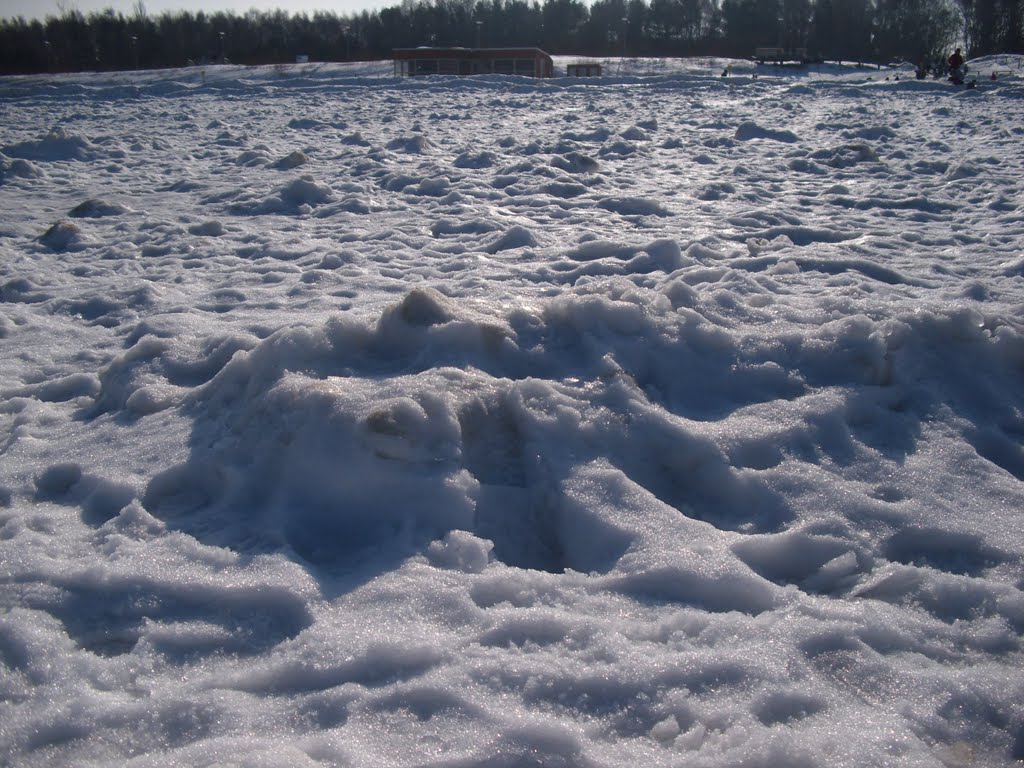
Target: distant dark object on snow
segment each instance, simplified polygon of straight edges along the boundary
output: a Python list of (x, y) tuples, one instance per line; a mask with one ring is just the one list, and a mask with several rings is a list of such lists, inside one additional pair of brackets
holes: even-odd
[(566, 65), (566, 73), (567, 77), (600, 77), (603, 73), (603, 69), (602, 64), (595, 62), (581, 62), (577, 63)]
[(394, 63), (394, 74), (398, 76), (501, 74), (537, 77), (553, 77), (553, 62), (551, 56), (538, 48), (498, 48), (420, 47), (408, 49), (394, 49), (392, 56)]
[(811, 61), (808, 56), (806, 48), (800, 47), (790, 48), (779, 46), (758, 46), (754, 52), (753, 59), (762, 65), (768, 62), (778, 65), (790, 63), (805, 65)]

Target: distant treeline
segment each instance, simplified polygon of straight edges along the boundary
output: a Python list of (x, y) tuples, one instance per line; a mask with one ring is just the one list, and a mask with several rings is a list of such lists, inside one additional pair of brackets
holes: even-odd
[(825, 60), (848, 60), (866, 62), (943, 60), (953, 45), (963, 41), (970, 56), (1001, 52), (1024, 52), (1024, 0), (595, 0), (589, 6), (579, 0), (475, 0), (404, 0), (401, 5), (343, 17), (332, 13), (297, 14), (251, 11), (245, 14), (190, 12), (148, 14), (140, 0), (128, 16), (110, 10), (86, 15), (73, 9), (41, 22), (22, 18), (0, 19), (0, 74), (172, 67), (229, 60), (239, 64), (286, 63), (303, 54), (313, 61), (375, 60), (389, 58), (393, 48), (426, 45), (483, 46), (538, 46), (553, 54), (601, 56), (680, 56), (711, 55), (750, 57), (756, 47), (775, 46)]

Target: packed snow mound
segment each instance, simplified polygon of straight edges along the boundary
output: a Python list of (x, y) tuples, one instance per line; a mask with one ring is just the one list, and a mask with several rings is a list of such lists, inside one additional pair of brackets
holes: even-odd
[(77, 205), (69, 211), (68, 215), (74, 218), (100, 218), (108, 216), (119, 216), (131, 212), (131, 209), (120, 203), (112, 202), (97, 198), (91, 198)]
[(273, 167), (286, 170), (290, 170), (310, 163), (308, 155), (300, 150), (297, 150), (290, 153), (286, 156), (276, 161), (273, 165)]
[[(9, 157), (38, 162), (79, 161), (88, 162), (107, 155), (111, 152), (103, 146), (95, 143), (85, 136), (74, 133), (64, 128), (58, 128), (40, 139), (27, 141), (2, 147), (2, 151)], [(115, 149), (114, 155), (121, 151)]]
[(81, 227), (72, 222), (60, 221), (51, 226), (40, 238), (40, 242), (52, 250), (58, 252), (73, 250), (79, 250), (89, 245), (89, 239)]
[[(154, 478), (141, 499), (146, 509), (166, 522), (218, 545), (275, 551), (284, 545), (303, 559), (343, 568), (356, 555), (411, 553), (454, 530), (469, 530), (493, 542), (495, 556), (508, 564), (552, 571), (616, 572), (631, 551), (629, 589), (639, 589), (645, 530), (666, 532), (688, 520), (721, 550), (714, 557), (747, 596), (763, 593), (748, 609), (765, 610), (781, 597), (734, 559), (735, 534), (772, 536), (788, 529), (798, 512), (761, 475), (797, 460), (815, 466), (867, 448), (894, 459), (914, 454), (925, 425), (942, 413), (964, 442), (1000, 470), (1024, 479), (1024, 462), (1010, 435), (1022, 399), (987, 400), (985, 390), (1018, 391), (1024, 339), (1013, 323), (971, 312), (921, 313), (879, 321), (856, 317), (829, 324), (785, 347), (723, 333), (683, 304), (675, 305), (667, 296), (615, 281), (569, 292), (534, 309), (494, 317), (428, 289), (415, 289), (370, 324), (339, 315), (321, 326), (284, 328), (260, 343), (233, 338), (205, 345), (208, 356), (185, 364), (173, 344), (146, 334), (100, 375), (96, 400), (104, 408), (145, 414), (180, 403), (194, 419), (190, 459)], [(790, 577), (790, 548), (760, 547), (754, 538), (735, 549), (758, 575), (783, 584), (806, 583), (811, 591), (853, 590), (881, 554), (857, 539), (831, 536), (820, 559)], [(775, 435), (743, 428), (764, 407), (802, 413), (803, 426)], [(641, 509), (660, 509), (666, 520), (625, 526), (620, 496), (628, 488)], [(720, 586), (686, 577), (689, 603), (721, 607)], [(980, 538), (976, 546), (997, 563), (1011, 555)], [(205, 383), (183, 391), (181, 371), (196, 371)], [(617, 499), (602, 513), (601, 493)], [(669, 589), (651, 575), (654, 594)], [(594, 498), (583, 504), (578, 487)]]
[(784, 143), (795, 143), (799, 140), (796, 134), (791, 131), (768, 128), (763, 127), (752, 121), (747, 121), (737, 126), (735, 137), (737, 141), (748, 141), (756, 139), (764, 139)]
[(7, 157), (0, 153), (0, 185), (16, 179), (39, 179), (44, 177), (44, 172), (37, 166), (31, 162), (20, 158), (14, 159)]
[(434, 144), (426, 137), (422, 135), (414, 135), (410, 136), (397, 137), (386, 144), (387, 149), (394, 151), (415, 154), (420, 154), (434, 149)]

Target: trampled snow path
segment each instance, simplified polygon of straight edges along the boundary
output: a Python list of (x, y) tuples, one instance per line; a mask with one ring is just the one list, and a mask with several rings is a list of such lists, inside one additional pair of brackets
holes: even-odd
[(504, 78), (393, 80), (374, 67), (235, 68), (0, 80), (0, 749), (0, 762), (13, 765), (850, 766), (1004, 765), (1024, 758), (1024, 567), (1024, 85), (1018, 58), (973, 61), (978, 89), (910, 80), (908, 72), (831, 69), (720, 77), (722, 62), (634, 62), (640, 72), (591, 81)]

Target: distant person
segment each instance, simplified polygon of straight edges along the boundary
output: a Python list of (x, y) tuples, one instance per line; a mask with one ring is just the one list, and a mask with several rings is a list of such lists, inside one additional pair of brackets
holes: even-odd
[(949, 67), (949, 80), (955, 84), (963, 84), (965, 72), (965, 61), (960, 48), (957, 48), (953, 54), (949, 58), (947, 62)]

